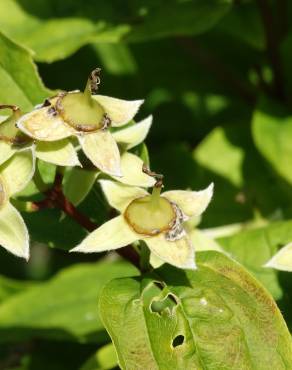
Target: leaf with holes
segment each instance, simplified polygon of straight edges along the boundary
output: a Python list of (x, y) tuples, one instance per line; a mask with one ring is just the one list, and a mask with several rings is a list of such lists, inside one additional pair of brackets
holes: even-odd
[(101, 318), (112, 339), (117, 351), (120, 366), (124, 369), (224, 369), (251, 369), (264, 370), (272, 368), (283, 369), (292, 367), (292, 345), (290, 335), (279, 310), (271, 297), (258, 282), (238, 264), (221, 253), (211, 251), (198, 253), (198, 271), (183, 271), (166, 265), (150, 275), (139, 278), (115, 279), (107, 284), (100, 295), (99, 307)]

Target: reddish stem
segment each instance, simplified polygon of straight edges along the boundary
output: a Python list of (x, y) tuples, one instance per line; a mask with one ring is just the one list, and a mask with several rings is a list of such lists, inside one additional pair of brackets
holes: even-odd
[[(44, 200), (34, 203), (34, 209), (38, 210), (46, 208), (58, 208), (64, 211), (65, 214), (67, 215), (88, 231), (91, 232), (99, 226), (93, 222), (85, 215), (80, 212), (66, 197), (63, 192), (62, 187), (63, 175), (57, 172), (54, 183), (52, 188), (44, 192), (44, 194), (46, 197)], [(116, 252), (125, 259), (129, 261), (139, 269), (140, 269), (140, 260), (139, 255), (130, 245), (123, 248), (117, 249)]]

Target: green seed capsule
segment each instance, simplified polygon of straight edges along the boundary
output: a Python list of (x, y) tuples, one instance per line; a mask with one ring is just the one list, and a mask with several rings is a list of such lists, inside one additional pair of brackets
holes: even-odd
[(176, 214), (174, 209), (171, 203), (165, 198), (159, 196), (154, 199), (152, 195), (147, 196), (136, 199), (131, 202), (125, 211), (124, 216), (127, 222), (137, 233), (150, 236), (157, 235), (163, 232), (170, 231), (176, 220)]
[(64, 121), (76, 130), (82, 132), (93, 132), (103, 128), (104, 122), (105, 112), (102, 106), (98, 102), (93, 99), (88, 97), (81, 92), (74, 92), (65, 94), (59, 97), (56, 104), (56, 109)]

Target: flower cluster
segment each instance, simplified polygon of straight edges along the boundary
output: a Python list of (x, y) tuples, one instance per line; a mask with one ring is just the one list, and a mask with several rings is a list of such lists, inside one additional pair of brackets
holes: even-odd
[[(37, 159), (59, 166), (83, 166), (78, 156), (78, 151), (82, 151), (96, 169), (109, 177), (99, 182), (109, 204), (121, 214), (107, 222), (88, 235), (73, 251), (86, 252), (98, 252), (115, 249), (143, 240), (149, 248), (153, 257), (181, 268), (195, 268), (194, 245), (184, 226), (188, 218), (201, 216), (211, 200), (213, 191), (213, 184), (201, 191), (163, 191), (162, 177), (150, 171), (139, 157), (128, 151), (143, 142), (152, 124), (152, 116), (136, 124), (133, 120), (143, 100), (127, 101), (96, 94), (100, 81), (100, 70), (96, 69), (90, 74), (84, 91), (75, 91), (63, 92), (47, 99), (30, 112), (23, 114), (18, 107), (4, 105), (0, 108), (11, 109), (12, 113), (7, 117), (2, 117), (0, 124), (0, 244), (9, 251), (20, 257), (29, 258), (29, 239), (26, 227), (20, 214), (12, 204), (11, 199), (23, 189), (33, 177)], [(153, 188), (149, 194), (144, 188)]]

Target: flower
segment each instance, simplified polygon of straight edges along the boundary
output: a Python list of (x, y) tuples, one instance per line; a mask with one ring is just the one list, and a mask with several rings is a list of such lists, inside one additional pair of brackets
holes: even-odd
[(22, 114), (18, 106), (11, 105), (0, 105), (0, 109), (12, 109), (12, 114), (8, 117), (1, 117), (0, 122), (0, 165), (17, 153), (25, 149), (31, 149), (32, 156), (34, 156), (46, 162), (61, 166), (73, 166), (80, 165), (75, 149), (71, 142), (67, 139), (60, 140), (52, 143), (44, 142), (38, 142), (34, 143), (32, 139), (19, 130), (15, 125), (21, 116)]
[[(128, 128), (128, 132), (112, 134), (109, 129), (110, 126), (115, 127), (120, 127), (130, 122), (137, 112), (144, 100), (127, 101), (101, 95), (95, 95), (100, 81), (99, 75), (100, 69), (95, 69), (90, 75), (85, 88), (84, 92), (77, 91), (65, 92), (61, 93), (56, 96), (46, 100), (42, 105), (38, 106), (31, 112), (23, 116), (17, 121), (17, 125), (21, 131), (32, 138), (42, 141), (51, 142), (64, 139), (73, 136), (77, 137), (85, 155), (90, 159), (95, 166), (108, 175), (120, 177), (122, 176), (120, 160), (120, 152), (114, 136), (120, 136), (120, 141), (125, 143), (129, 147), (132, 143), (139, 142), (142, 136), (147, 134), (147, 124), (142, 124), (134, 129)], [(130, 144), (127, 138), (130, 137)]]
[(154, 187), (151, 195), (144, 189), (137, 187), (131, 187), (108, 180), (101, 180), (100, 183), (104, 193), (110, 205), (122, 214), (110, 220), (88, 235), (79, 245), (71, 250), (85, 253), (94, 252), (100, 252), (120, 248), (139, 240), (145, 241), (151, 252), (165, 262), (181, 268), (192, 269), (196, 269), (194, 254), (194, 247), (185, 229), (183, 224), (188, 218), (202, 214), (208, 205), (212, 197), (213, 191), (213, 184), (204, 190), (200, 191), (168, 191), (160, 194), (162, 184), (157, 182)]
[(290, 242), (279, 250), (264, 266), (264, 267), (273, 268), (278, 270), (292, 272), (292, 242)]
[(29, 258), (29, 237), (27, 229), (23, 220), (20, 214), (14, 206), (10, 202), (10, 198), (12, 197), (24, 189), (33, 176), (34, 170), (34, 161), (30, 150), (24, 150), (21, 152), (17, 153), (0, 166), (0, 245), (15, 255), (27, 259)]

